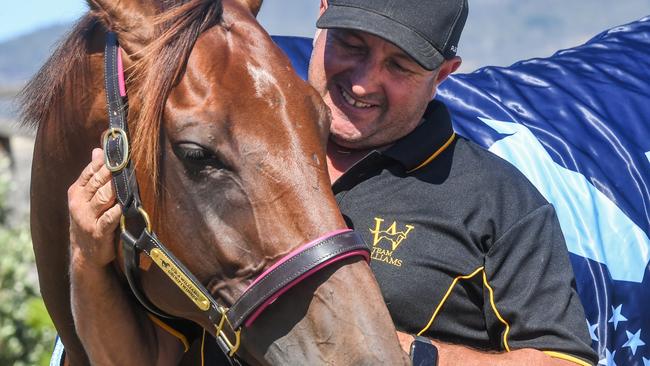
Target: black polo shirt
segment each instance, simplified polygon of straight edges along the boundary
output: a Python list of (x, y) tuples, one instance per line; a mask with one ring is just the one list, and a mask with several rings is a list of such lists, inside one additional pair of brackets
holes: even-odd
[(597, 362), (586, 326), (584, 311), (575, 288), (575, 282), (566, 247), (554, 209), (521, 173), (506, 161), (454, 133), (447, 109), (442, 103), (433, 100), (428, 107), (421, 125), (384, 152), (374, 151), (357, 163), (336, 181), (333, 187), (339, 206), (349, 226), (361, 234), (372, 249), (371, 264), (391, 315), (399, 330), (480, 349), (502, 351), (526, 348), (541, 350), (552, 356), (585, 365)]

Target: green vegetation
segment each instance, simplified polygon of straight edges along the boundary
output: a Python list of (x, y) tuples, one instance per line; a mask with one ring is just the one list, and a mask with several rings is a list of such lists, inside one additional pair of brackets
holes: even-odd
[[(26, 366), (31, 365), (48, 365), (54, 342), (55, 331), (40, 295), (35, 267), (35, 263), (30, 236), (26, 223), (20, 228), (6, 227), (5, 222), (7, 210), (5, 206), (9, 180), (7, 176), (0, 176), (0, 365)], [(0, 164), (0, 171), (9, 172), (6, 159), (1, 159)]]

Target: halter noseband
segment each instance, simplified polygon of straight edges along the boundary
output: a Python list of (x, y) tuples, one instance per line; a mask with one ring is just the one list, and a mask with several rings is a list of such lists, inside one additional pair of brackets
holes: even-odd
[[(126, 94), (121, 56), (116, 34), (109, 31), (106, 36), (105, 61), (105, 82), (109, 127), (101, 137), (105, 156), (105, 164), (112, 173), (118, 200), (122, 207), (121, 235), (124, 258), (125, 276), (134, 295), (143, 307), (152, 313), (164, 318), (174, 318), (150, 302), (142, 290), (139, 279), (139, 255), (144, 252), (176, 285), (196, 306), (196, 312), (215, 326), (216, 341), (232, 364), (240, 364), (235, 355), (240, 345), (241, 326), (250, 327), (263, 310), (286, 291), (312, 274), (331, 264), (351, 256), (361, 256), (369, 261), (369, 249), (358, 234), (348, 229), (331, 232), (294, 250), (255, 279), (236, 302), (229, 309), (219, 305), (205, 287), (196, 278), (158, 239), (152, 229), (149, 217), (141, 202), (134, 168), (130, 160), (125, 98)], [(137, 236), (133, 234), (132, 228), (137, 228)], [(227, 333), (235, 337), (233, 342)]]

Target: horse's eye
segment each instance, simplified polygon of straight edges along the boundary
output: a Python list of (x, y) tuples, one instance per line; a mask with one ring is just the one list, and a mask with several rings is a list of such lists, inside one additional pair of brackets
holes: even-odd
[(200, 147), (186, 146), (182, 146), (190, 144), (184, 144), (180, 146), (181, 155), (183, 159), (194, 161), (198, 161), (205, 160), (210, 157), (211, 154), (205, 149)]
[(213, 152), (206, 148), (194, 143), (185, 142), (174, 145), (173, 149), (178, 158), (189, 164), (201, 166), (210, 166), (219, 169), (225, 169), (224, 165)]

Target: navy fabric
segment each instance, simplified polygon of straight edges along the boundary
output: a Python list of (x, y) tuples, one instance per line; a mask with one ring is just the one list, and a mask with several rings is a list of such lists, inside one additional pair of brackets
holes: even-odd
[(449, 105), (458, 132), (501, 156), (519, 168), (556, 208), (569, 250), (594, 347), (604, 365), (650, 365), (650, 323), (650, 266), (650, 124), (647, 117), (650, 113), (650, 56), (650, 17), (639, 21), (604, 32), (582, 46), (559, 52), (549, 58), (524, 61), (507, 68), (484, 68), (474, 73), (451, 78), (440, 91), (439, 98)]
[(312, 49), (312, 39), (301, 37), (277, 36), (272, 36), (272, 38), (277, 45), (285, 52), (291, 61), (292, 65), (299, 76), (305, 80), (307, 80), (309, 62)]

